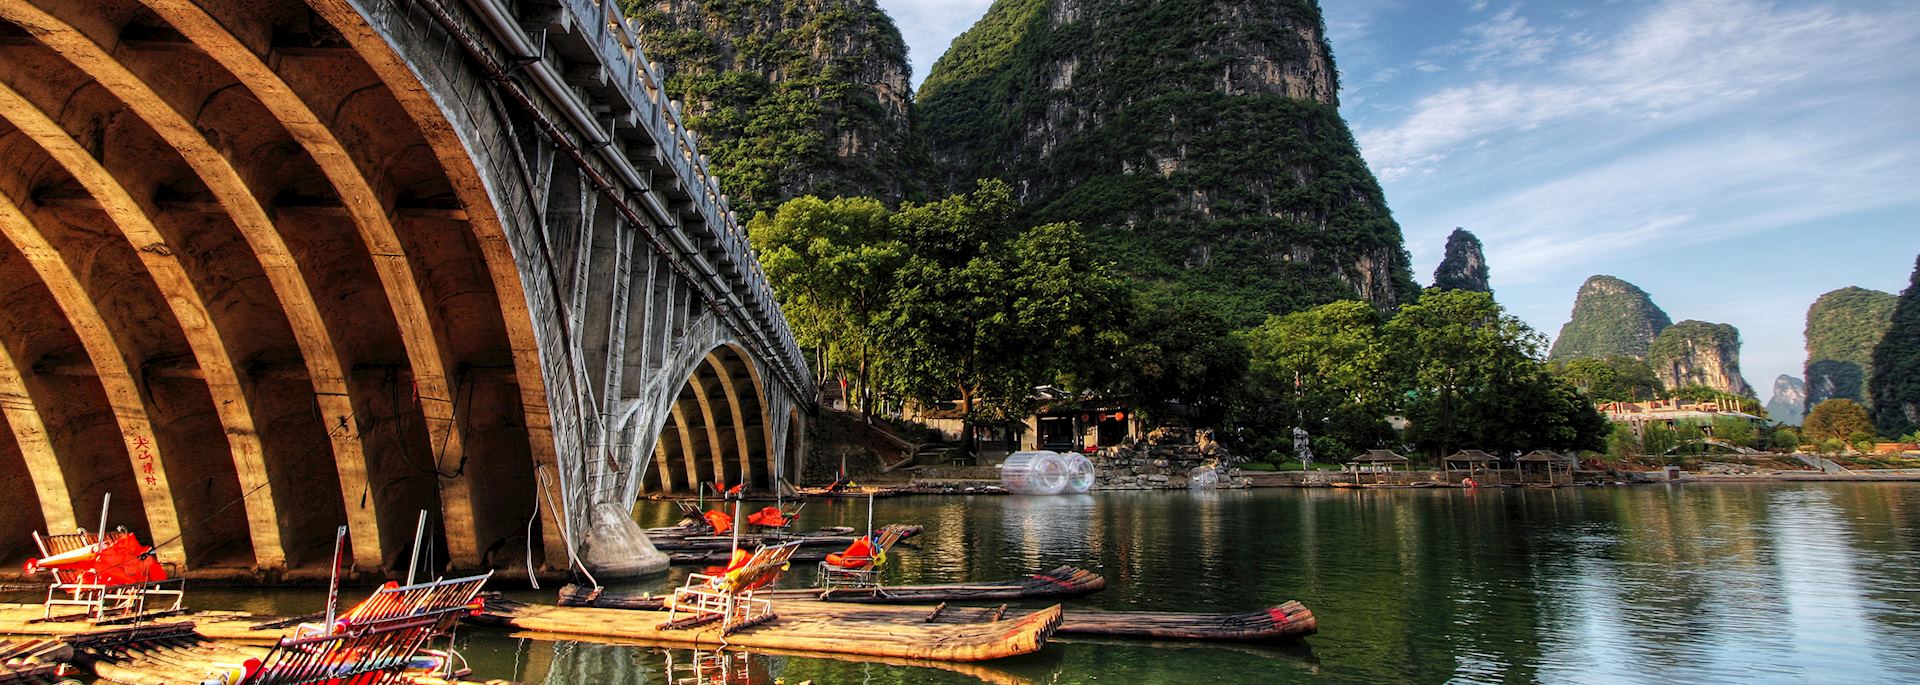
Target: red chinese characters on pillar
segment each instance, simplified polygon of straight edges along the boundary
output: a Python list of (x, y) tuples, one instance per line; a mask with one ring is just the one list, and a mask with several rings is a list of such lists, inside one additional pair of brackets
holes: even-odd
[(134, 455), (140, 464), (140, 469), (144, 482), (150, 486), (157, 485), (158, 481), (157, 472), (151, 452), (151, 442), (147, 437), (136, 435), (133, 440)]

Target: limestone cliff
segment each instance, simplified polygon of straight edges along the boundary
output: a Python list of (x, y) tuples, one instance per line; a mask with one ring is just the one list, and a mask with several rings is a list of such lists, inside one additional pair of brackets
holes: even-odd
[(1800, 425), (1804, 417), (1806, 402), (1806, 389), (1804, 381), (1800, 378), (1783, 374), (1774, 381), (1771, 397), (1766, 404), (1767, 417), (1778, 422), (1790, 425)]
[(1816, 300), (1808, 309), (1805, 332), (1808, 357), (1806, 361), (1807, 409), (1828, 399), (1844, 398), (1867, 404), (1866, 385), (1872, 374), (1873, 351), (1889, 330), (1897, 300), (1893, 294), (1856, 287), (1848, 287), (1826, 293)]
[(1435, 271), (1433, 285), (1438, 288), (1450, 290), (1464, 290), (1480, 292), (1491, 292), (1488, 268), (1481, 241), (1473, 234), (1463, 228), (1456, 228), (1447, 239), (1443, 258)]
[(735, 209), (745, 217), (797, 195), (866, 195), (894, 202), (916, 191), (921, 166), (911, 134), (909, 73), (905, 44), (891, 19), (870, 0), (622, 0), (630, 16), (639, 19), (643, 49), (667, 72), (666, 91), (682, 104)]
[(1570, 318), (1554, 341), (1549, 354), (1550, 361), (1563, 361), (1582, 358), (1601, 358), (1618, 355), (1647, 360), (1650, 346), (1657, 335), (1672, 324), (1670, 317), (1654, 303), (1646, 292), (1626, 281), (1608, 275), (1597, 275), (1588, 279), (1579, 290)]
[(1917, 259), (1909, 286), (1901, 295), (1891, 318), (1891, 326), (1874, 351), (1870, 389), (1875, 423), (1882, 435), (1890, 437), (1906, 436), (1920, 429), (1920, 259)]
[(1752, 396), (1754, 391), (1743, 378), (1739, 369), (1740, 332), (1732, 325), (1688, 320), (1667, 327), (1658, 334), (1649, 346), (1648, 355), (1649, 364), (1665, 386), (1674, 389), (1702, 386), (1726, 393)]
[(1239, 325), (1339, 298), (1361, 298), (1384, 307), (1406, 301), (1415, 293), (1400, 230), (1337, 108), (1337, 75), (1317, 4), (1308, 0), (999, 0), (934, 65), (916, 104), (916, 113), (948, 189), (964, 189), (979, 177), (1001, 177), (1013, 182), (1037, 220), (1080, 220), (1104, 254), (1140, 280), (1194, 293), (1217, 304)]

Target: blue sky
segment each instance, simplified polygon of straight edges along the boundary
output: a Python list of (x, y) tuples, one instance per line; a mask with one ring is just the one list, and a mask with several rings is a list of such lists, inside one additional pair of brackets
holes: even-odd
[[(1622, 277), (1646, 289), (1672, 317), (1734, 324), (1743, 334), (1742, 370), (1765, 399), (1776, 374), (1800, 374), (1805, 309), (1822, 292), (1851, 285), (1896, 292), (1905, 287), (1920, 249), (1920, 3), (1905, 1), (1622, 0), (1502, 2), (1495, 0), (1323, 0), (1322, 5), (1342, 79), (1342, 108), (1404, 231), (1419, 280), (1429, 281), (1448, 231), (1462, 225), (1485, 241), (1496, 295), (1507, 307), (1550, 336), (1565, 322), (1579, 283), (1598, 272)], [(911, 48), (916, 85), (950, 41), (986, 11), (984, 0), (879, 0), (899, 24)]]

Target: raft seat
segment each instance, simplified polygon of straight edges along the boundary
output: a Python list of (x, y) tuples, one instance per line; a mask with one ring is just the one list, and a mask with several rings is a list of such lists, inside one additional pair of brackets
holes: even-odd
[(757, 590), (773, 583), (788, 566), (791, 557), (800, 545), (799, 541), (760, 547), (750, 556), (738, 559), (719, 574), (689, 574), (684, 586), (675, 590), (669, 609), (668, 620), (658, 626), (660, 630), (684, 629), (719, 621), (723, 637), (743, 628), (776, 618), (771, 600), (754, 596)]
[[(169, 569), (151, 557), (151, 548), (142, 545), (128, 532), (119, 529), (100, 537), (88, 532), (42, 535), (36, 531), (32, 535), (41, 557), (27, 565), (29, 572), (42, 569), (53, 576), (44, 605), (43, 621), (86, 620), (99, 625), (180, 613), (183, 609), (184, 579), (178, 577), (178, 569)], [(82, 613), (55, 615), (55, 607), (78, 607)]]
[(828, 555), (827, 559), (819, 563), (817, 584), (821, 589), (831, 590), (842, 588), (874, 589), (879, 587), (879, 568), (884, 565), (888, 551), (904, 537), (904, 531), (894, 526), (887, 526), (870, 537), (858, 538), (842, 553)]

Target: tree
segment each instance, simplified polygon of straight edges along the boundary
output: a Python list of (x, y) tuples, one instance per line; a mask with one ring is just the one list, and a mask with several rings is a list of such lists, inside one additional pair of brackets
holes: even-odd
[(1603, 450), (1609, 427), (1604, 417), (1569, 384), (1549, 374), (1540, 358), (1545, 339), (1520, 320), (1504, 311), (1487, 292), (1427, 290), (1417, 302), (1402, 308), (1384, 328), (1386, 345), (1392, 352), (1394, 373), (1403, 392), (1405, 413), (1412, 422), (1415, 442), (1430, 453), (1441, 454), (1464, 446), (1503, 451), (1536, 448)]
[(761, 213), (749, 223), (749, 236), (801, 344), (816, 351), (822, 381), (836, 376), (853, 376), (863, 418), (872, 410), (871, 351), (876, 335), (875, 316), (888, 307), (898, 268), (905, 262), (905, 247), (893, 234), (886, 206), (871, 198), (837, 198), (829, 200), (808, 196), (785, 202), (773, 214)]
[(1047, 224), (1021, 232), (1012, 225), (1015, 208), (1010, 188), (1002, 181), (981, 181), (974, 193), (952, 196), (932, 203), (903, 205), (889, 222), (909, 255), (899, 269), (890, 302), (878, 329), (887, 353), (888, 376), (902, 395), (929, 404), (958, 398), (969, 444), (978, 410), (1003, 419), (1023, 410), (1034, 385), (1056, 381), (1090, 387), (1099, 382), (1100, 358), (1122, 344), (1118, 329), (1127, 305), (1125, 285), (1092, 257), (1075, 224)]
[(1830, 440), (1852, 441), (1860, 434), (1873, 435), (1874, 427), (1865, 408), (1850, 399), (1838, 398), (1820, 402), (1806, 417), (1801, 430), (1808, 439), (1822, 442)]
[(1758, 432), (1750, 420), (1737, 417), (1724, 416), (1713, 419), (1712, 428), (1714, 437), (1727, 443), (1740, 447), (1756, 447)]
[(1642, 430), (1642, 443), (1644, 454), (1652, 456), (1662, 456), (1678, 447), (1681, 440), (1679, 432), (1673, 427), (1663, 422), (1652, 421), (1646, 423)]
[(1613, 425), (1607, 439), (1607, 453), (1610, 459), (1617, 461), (1642, 454), (1643, 450), (1640, 437), (1630, 424), (1618, 423)]
[(1271, 439), (1274, 443), (1291, 443), (1291, 427), (1303, 428), (1316, 437), (1331, 437), (1349, 448), (1372, 446), (1391, 434), (1384, 419), (1390, 413), (1395, 392), (1388, 370), (1388, 349), (1380, 334), (1378, 312), (1365, 302), (1339, 301), (1301, 312), (1269, 318), (1263, 325), (1242, 334), (1248, 350), (1248, 381), (1236, 405), (1237, 427)]
[(1623, 355), (1612, 355), (1600, 358), (1580, 358), (1552, 363), (1549, 368), (1552, 372), (1572, 385), (1596, 403), (1646, 401), (1661, 397), (1664, 389), (1653, 369), (1645, 360)]
[(1802, 443), (1802, 436), (1800, 431), (1792, 426), (1786, 425), (1777, 425), (1772, 429), (1771, 443), (1772, 449), (1790, 451), (1797, 450)]
[(1917, 259), (1909, 287), (1901, 294), (1892, 316), (1892, 324), (1873, 352), (1872, 374), (1869, 389), (1873, 405), (1873, 419), (1882, 435), (1902, 435), (1920, 430), (1920, 259)]
[(1180, 413), (1199, 426), (1217, 425), (1225, 417), (1231, 392), (1239, 387), (1247, 369), (1247, 351), (1242, 337), (1229, 334), (1232, 327), (1218, 311), (1190, 295), (1157, 288), (1136, 293), (1132, 319), (1127, 326), (1128, 343), (1115, 371), (1117, 390), (1136, 397), (1136, 404), (1154, 418)]

